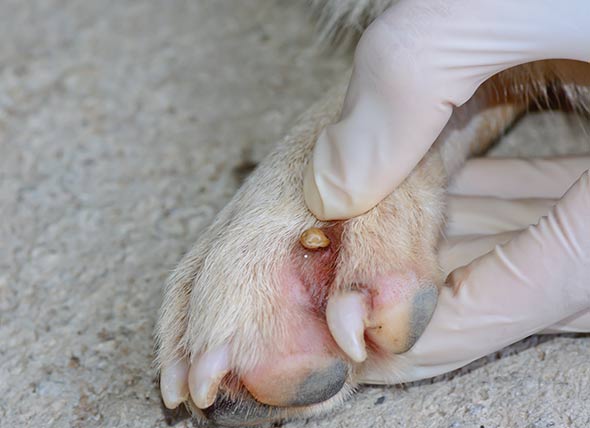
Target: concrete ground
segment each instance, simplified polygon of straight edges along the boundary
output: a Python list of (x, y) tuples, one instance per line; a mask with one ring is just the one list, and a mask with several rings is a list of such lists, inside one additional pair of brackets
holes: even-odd
[[(326, 55), (313, 48), (313, 28), (300, 2), (257, 0), (101, 0), (0, 0), (0, 289), (0, 427), (166, 427), (152, 368), (152, 332), (161, 298), (161, 288), (167, 274), (237, 188), (244, 168), (260, 159), (303, 110), (329, 87), (332, 77), (345, 71), (349, 59), (343, 54)], [(320, 419), (287, 423), (284, 427), (590, 427), (590, 338), (565, 336), (544, 339), (531, 338), (443, 378), (399, 387), (367, 387), (335, 413)], [(561, 151), (587, 151), (589, 139), (580, 123), (552, 114), (547, 127), (538, 116), (522, 123), (501, 148), (506, 153), (542, 153), (540, 141), (561, 141)], [(176, 426), (191, 426), (186, 420)]]

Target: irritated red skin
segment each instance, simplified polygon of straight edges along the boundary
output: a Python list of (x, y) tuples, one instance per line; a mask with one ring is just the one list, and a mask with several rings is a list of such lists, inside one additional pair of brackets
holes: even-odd
[(299, 242), (293, 249), (293, 257), (295, 268), (298, 273), (304, 288), (310, 296), (310, 301), (314, 309), (319, 312), (324, 312), (330, 292), (331, 286), (335, 278), (342, 233), (344, 228), (343, 222), (335, 222), (320, 228), (330, 241), (329, 247), (311, 250), (304, 247)]
[[(300, 280), (291, 283), (291, 291), (295, 293), (295, 289), (304, 294), (303, 300), (308, 311), (312, 311), (321, 325), (321, 333), (316, 330), (316, 334), (322, 334), (329, 343), (328, 347), (342, 357), (339, 347), (333, 347), (333, 341), (324, 323), (327, 302), (332, 293), (332, 287), (336, 276), (339, 252), (341, 245), (344, 222), (339, 221), (320, 228), (330, 241), (330, 245), (326, 248), (308, 249), (299, 243), (293, 248), (293, 265), (295, 276)], [(402, 303), (418, 289), (419, 285), (415, 271), (411, 269), (407, 272), (393, 272), (376, 277), (371, 282), (374, 287), (368, 287), (364, 284), (357, 284), (357, 291), (365, 294), (369, 312), (377, 317), (373, 321), (372, 329), (380, 329), (380, 311)], [(382, 349), (365, 331), (365, 342), (368, 350), (375, 357), (385, 357), (389, 355), (388, 351)], [(317, 330), (319, 325), (315, 324)]]
[[(324, 313), (331, 286), (334, 281), (343, 225), (339, 222), (327, 226), (321, 229), (330, 241), (329, 247), (312, 250), (307, 249), (298, 241), (292, 249), (292, 264), (286, 267), (280, 282), (283, 288), (281, 294), (285, 310), (281, 313), (288, 318), (288, 332), (285, 337), (277, 338), (272, 348), (268, 348), (264, 357), (256, 367), (242, 374), (241, 379), (244, 385), (257, 400), (269, 404), (288, 402), (292, 399), (291, 395), (297, 385), (308, 376), (312, 367), (321, 367), (329, 365), (333, 359), (342, 356), (326, 325)], [(268, 384), (269, 375), (274, 382)]]
[[(344, 222), (335, 222), (320, 228), (330, 241), (330, 245), (325, 248), (307, 249), (298, 240), (292, 248), (291, 262), (285, 266), (279, 282), (282, 288), (279, 295), (281, 311), (284, 323), (284, 335), (276, 337), (272, 347), (268, 347), (265, 354), (257, 366), (241, 375), (242, 383), (258, 401), (272, 405), (280, 405), (291, 402), (298, 386), (314, 369), (329, 366), (335, 359), (348, 360), (334, 340), (326, 324), (325, 313), (328, 300), (331, 295), (339, 260)], [(405, 300), (407, 291), (411, 293), (419, 284), (415, 277), (407, 274), (393, 273), (374, 278), (371, 283), (377, 287), (369, 287), (359, 284), (358, 290), (365, 294), (369, 312), (377, 318), (369, 318), (370, 329), (377, 330), (384, 328), (380, 323), (388, 318), (381, 318), (380, 311)], [(381, 348), (366, 331), (365, 338), (367, 349), (372, 358), (380, 358), (389, 355), (385, 348)]]

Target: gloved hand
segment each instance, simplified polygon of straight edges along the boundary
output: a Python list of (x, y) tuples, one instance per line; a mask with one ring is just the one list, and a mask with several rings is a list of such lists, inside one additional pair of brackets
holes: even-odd
[[(590, 156), (551, 160), (510, 160), (485, 158), (469, 161), (450, 187), (448, 227), (439, 255), (443, 269), (451, 274), (447, 286), (441, 292), (436, 310), (428, 327), (411, 350), (395, 359), (392, 367), (367, 367), (361, 377), (365, 383), (385, 383), (406, 382), (434, 376), (456, 369), (532, 334), (543, 332), (590, 332), (590, 174)], [(546, 214), (536, 225), (527, 227)]]
[(340, 121), (322, 132), (315, 146), (313, 156), (305, 175), (304, 192), (309, 209), (321, 220), (349, 218), (366, 212), (394, 190), (417, 164), (444, 128), (455, 106), (460, 106), (471, 97), (479, 85), (492, 75), (516, 65), (536, 60), (556, 58), (590, 61), (590, 0), (401, 0), (383, 14), (366, 30), (356, 50), (353, 72)]

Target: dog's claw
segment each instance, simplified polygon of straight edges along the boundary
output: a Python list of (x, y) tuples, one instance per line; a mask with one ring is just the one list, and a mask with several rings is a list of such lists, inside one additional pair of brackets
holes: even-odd
[(216, 398), (219, 386), (223, 378), (229, 371), (230, 367), (229, 350), (227, 346), (223, 346), (210, 351), (206, 352), (193, 360), (189, 371), (188, 382), (190, 393), (192, 400), (197, 407), (201, 409), (205, 409), (211, 406)]
[(364, 338), (365, 322), (367, 316), (367, 312), (363, 296), (362, 294), (355, 292), (349, 292), (333, 295), (328, 301), (326, 311), (327, 324), (331, 334), (334, 339), (344, 353), (355, 362), (359, 363), (364, 361), (367, 357)]
[(164, 404), (169, 409), (174, 409), (188, 398), (189, 392), (187, 379), (189, 368), (188, 362), (184, 359), (180, 359), (169, 365), (163, 365), (160, 376), (160, 387)]

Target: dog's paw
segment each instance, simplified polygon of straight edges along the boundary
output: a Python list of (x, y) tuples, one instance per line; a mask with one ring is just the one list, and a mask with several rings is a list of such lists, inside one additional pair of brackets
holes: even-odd
[[(429, 156), (391, 196), (365, 215), (343, 222), (318, 222), (306, 209), (302, 197), (302, 173), (313, 143), (320, 129), (333, 118), (337, 109), (324, 107), (311, 113), (314, 120), (305, 121), (253, 174), (177, 268), (168, 283), (158, 325), (158, 361), (161, 372), (161, 390), (166, 406), (172, 408), (187, 402), (196, 414), (226, 425), (241, 425), (310, 414), (327, 409), (347, 396), (364, 367), (377, 364), (409, 349), (424, 330), (434, 310), (441, 279), (434, 250), (442, 221), (444, 172), (436, 154)], [(302, 240), (301, 234), (311, 227), (319, 228)]]

